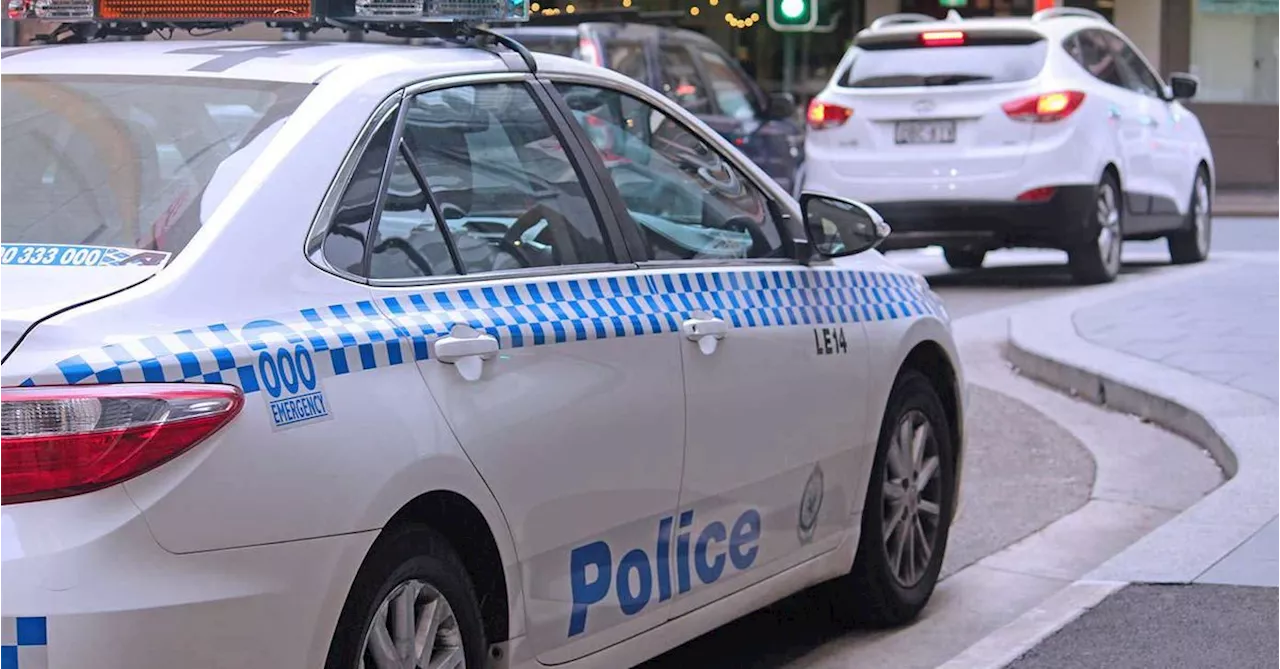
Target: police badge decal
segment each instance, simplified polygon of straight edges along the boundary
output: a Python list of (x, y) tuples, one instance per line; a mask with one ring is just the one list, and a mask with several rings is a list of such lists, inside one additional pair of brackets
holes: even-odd
[(798, 535), (801, 545), (806, 545), (812, 540), (817, 523), (824, 495), (824, 477), (820, 465), (815, 465), (814, 469), (805, 485), (799, 509), (798, 528)]

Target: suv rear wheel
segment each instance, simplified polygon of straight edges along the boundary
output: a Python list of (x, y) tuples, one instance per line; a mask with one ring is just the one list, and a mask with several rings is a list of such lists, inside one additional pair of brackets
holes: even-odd
[(1095, 190), (1095, 206), (1088, 215), (1091, 219), (1084, 222), (1086, 230), (1090, 232), (1086, 241), (1068, 252), (1070, 269), (1077, 282), (1086, 284), (1107, 283), (1115, 279), (1120, 270), (1123, 239), (1123, 209), (1118, 180), (1108, 171)]

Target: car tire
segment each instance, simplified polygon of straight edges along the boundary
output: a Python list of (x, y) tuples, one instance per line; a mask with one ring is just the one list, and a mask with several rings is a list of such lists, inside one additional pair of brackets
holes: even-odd
[(954, 269), (979, 269), (983, 264), (987, 250), (975, 249), (959, 247), (944, 247), (943, 252), (944, 258), (949, 266)]
[(1166, 237), (1171, 260), (1173, 264), (1186, 264), (1202, 262), (1208, 258), (1212, 232), (1212, 198), (1207, 175), (1202, 167), (1197, 172), (1193, 187), (1187, 218), (1183, 228)]
[[(830, 584), (832, 604), (846, 621), (862, 626), (885, 627), (901, 625), (914, 620), (925, 607), (933, 593), (943, 561), (953, 513), (955, 489), (955, 457), (948, 418), (937, 392), (924, 374), (910, 368), (900, 373), (892, 389), (881, 428), (861, 520), (861, 534), (853, 568), (847, 575)], [(902, 462), (919, 440), (921, 458)], [(923, 547), (927, 549), (923, 556), (917, 552)]]
[[(423, 624), (436, 625), (437, 631), (431, 636), (433, 665), (447, 653), (462, 653), (467, 667), (483, 667), (486, 661), (487, 644), (478, 604), (470, 578), (459, 557), (442, 535), (425, 526), (407, 525), (388, 529), (376, 542), (359, 570), (341, 614), (325, 665), (326, 669), (356, 669), (391, 664), (372, 661), (377, 653), (395, 653), (403, 665), (405, 653), (423, 654), (426, 644), (415, 640), (416, 630)], [(411, 605), (411, 622), (399, 636), (396, 632), (397, 608)], [(374, 626), (381, 626), (381, 635)]]
[(1087, 239), (1068, 252), (1070, 270), (1077, 283), (1086, 284), (1110, 283), (1119, 274), (1123, 241), (1123, 223), (1124, 216), (1123, 199), (1118, 180), (1108, 171), (1095, 189), (1094, 207), (1090, 208), (1083, 223)]

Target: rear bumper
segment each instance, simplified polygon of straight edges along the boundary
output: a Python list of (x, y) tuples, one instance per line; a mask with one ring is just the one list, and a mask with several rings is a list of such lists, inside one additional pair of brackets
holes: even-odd
[(5, 506), (0, 515), (4, 580), (1, 655), (5, 669), (16, 659), (18, 668), (74, 669), (244, 669), (321, 666), (343, 601), (357, 567), (378, 533), (374, 531), (252, 547), (183, 554), (168, 553), (155, 542), (143, 518), (119, 485), (105, 490), (69, 498)]
[(870, 203), (890, 225), (892, 232), (879, 248), (886, 250), (917, 248), (934, 245), (971, 246), (992, 249), (1006, 247), (1033, 247), (1069, 250), (1092, 238), (1093, 217), (1089, 215), (1094, 205), (1094, 186), (1068, 186), (1058, 188), (1051, 200), (1032, 203), (978, 200), (891, 202)]

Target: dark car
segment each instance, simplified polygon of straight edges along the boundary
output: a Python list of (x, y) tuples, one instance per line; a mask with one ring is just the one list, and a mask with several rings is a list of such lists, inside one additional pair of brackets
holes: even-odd
[(670, 97), (734, 144), (789, 192), (794, 194), (803, 160), (804, 127), (794, 119), (795, 101), (789, 94), (767, 94), (720, 46), (705, 36), (690, 30), (644, 23), (577, 20), (562, 16), (554, 22), (535, 19), (524, 25), (500, 29), (532, 50), (566, 56), (607, 67), (642, 82)]

